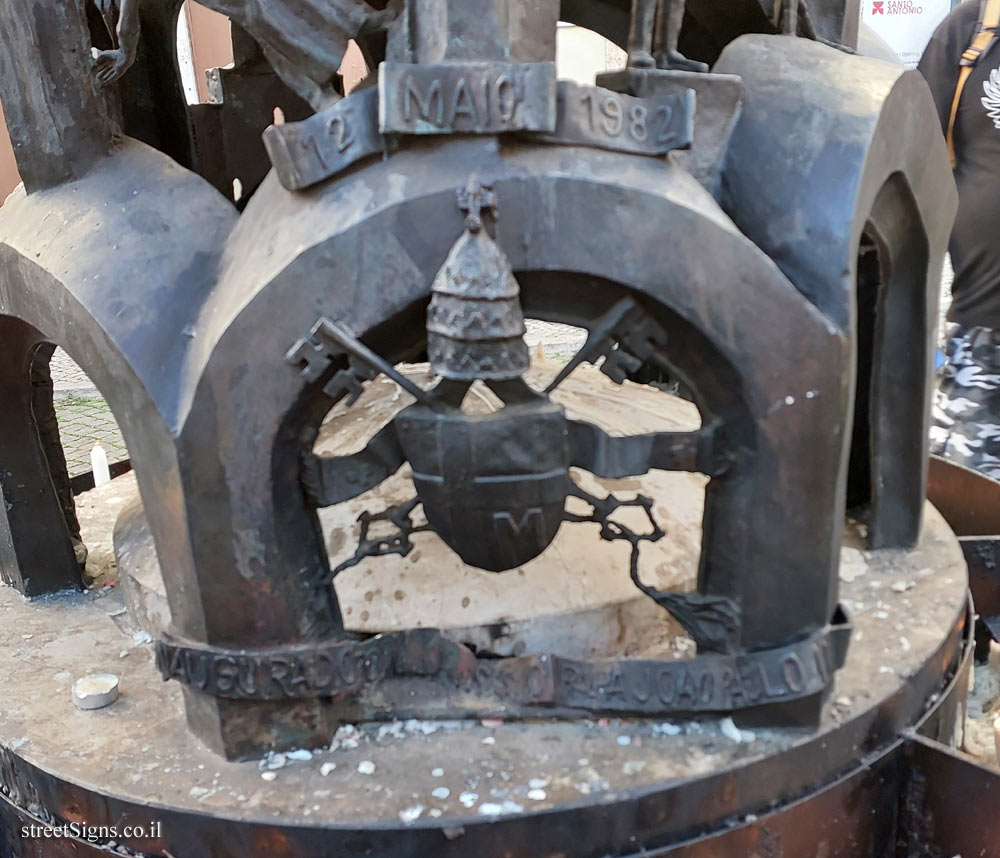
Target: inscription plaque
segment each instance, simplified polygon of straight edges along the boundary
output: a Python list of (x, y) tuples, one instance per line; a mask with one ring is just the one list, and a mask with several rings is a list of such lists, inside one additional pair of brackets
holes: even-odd
[(689, 147), (694, 137), (695, 92), (690, 90), (642, 98), (635, 97), (592, 86), (587, 86), (560, 80), (557, 93), (557, 124), (555, 132), (535, 135), (531, 138), (548, 142), (587, 146), (641, 155), (660, 156), (672, 150)]
[(556, 127), (556, 72), (554, 63), (513, 64), (490, 62), (477, 62), (435, 66), (393, 63), (381, 63), (379, 83), (379, 128), (384, 133), (415, 134), (492, 134), (519, 131), (553, 132)]
[(206, 693), (225, 698), (264, 700), (338, 696), (361, 692), (368, 684), (421, 677), (432, 679), (451, 694), (471, 694), (462, 706), (470, 712), (496, 710), (499, 706), (552, 708), (626, 715), (734, 711), (821, 694), (844, 659), (849, 628), (846, 622), (828, 627), (799, 642), (775, 649), (738, 655), (705, 654), (688, 661), (623, 660), (618, 662), (580, 661), (548, 654), (500, 659), (478, 659), (468, 648), (444, 638), (438, 630), (424, 629), (388, 634), (362, 641), (345, 641), (281, 650), (231, 652), (159, 640), (157, 644), (157, 665), (164, 678), (178, 680)]
[(270, 159), (283, 186), (292, 191), (305, 189), (334, 176), (357, 162), (385, 151), (386, 141), (378, 129), (377, 114), (378, 93), (374, 87), (350, 95), (335, 105), (301, 122), (270, 126), (264, 133), (264, 142)]

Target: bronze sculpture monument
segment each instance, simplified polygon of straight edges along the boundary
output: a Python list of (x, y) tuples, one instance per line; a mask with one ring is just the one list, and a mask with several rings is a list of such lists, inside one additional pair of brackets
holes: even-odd
[[(0, 93), (24, 183), (0, 212), (0, 568), (6, 680), (16, 710), (0, 722), (0, 856), (70, 854), (21, 834), (26, 822), (164, 823), (154, 834), (71, 844), (87, 855), (697, 855), (719, 848), (805, 856), (811, 815), (836, 817), (823, 847), (883, 855), (927, 798), (911, 787), (945, 758), (969, 668), (968, 608), (961, 551), (938, 513), (925, 508), (928, 386), (937, 286), (955, 195), (927, 88), (916, 74), (857, 54), (857, 18), (846, 3), (739, 1), (723, 16), (710, 0), (457, 0), (208, 2), (234, 21), (235, 68), (215, 71), (216, 103), (184, 106), (167, 42), (180, 7), (175, 1), (65, 2), (1, 0)], [(78, 590), (80, 570), (31, 402), (30, 370), (58, 344), (69, 350), (106, 396), (129, 446), (139, 492), (118, 518), (115, 539), (125, 603), (117, 614)], [(128, 671), (107, 743), (86, 729), (94, 722), (29, 687), (52, 651), (76, 670), (112, 654)], [(629, 66), (584, 85), (557, 79), (554, 38), (558, 20), (587, 25), (628, 50)], [(559, 367), (538, 365), (525, 336), (535, 321), (569, 324), (583, 332)], [(369, 62), (369, 81), (345, 97), (337, 73), (350, 38)], [(107, 629), (109, 613), (154, 641), (141, 657), (124, 652)], [(689, 403), (660, 391), (660, 376), (680, 381)], [(586, 405), (625, 401), (620, 420)], [(141, 757), (143, 776), (122, 776)], [(247, 190), (234, 206), (232, 179)]]
[[(339, 99), (334, 83), (350, 39), (385, 28), (397, 14), (395, 5), (380, 11), (359, 0), (210, 0), (206, 6), (231, 18), (257, 40), (272, 66), (288, 85), (318, 111)], [(121, 78), (134, 62), (140, 34), (139, 0), (99, 0), (102, 14), (117, 39), (118, 47), (100, 53), (96, 59), (96, 73), (101, 84), (110, 84)]]

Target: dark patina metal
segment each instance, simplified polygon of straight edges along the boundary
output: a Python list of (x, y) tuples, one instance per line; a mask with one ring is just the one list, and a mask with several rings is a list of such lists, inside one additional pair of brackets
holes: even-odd
[[(364, 642), (343, 642), (323, 647), (235, 652), (186, 646), (172, 641), (160, 641), (157, 646), (157, 666), (164, 678), (178, 680), (207, 694), (237, 700), (281, 700), (316, 697), (347, 697), (377, 683), (385, 684), (380, 693), (393, 694), (392, 681), (416, 677), (430, 678), (457, 713), (476, 716), (499, 715), (537, 717), (589, 713), (627, 715), (733, 711), (796, 700), (821, 694), (846, 656), (849, 628), (842, 618), (838, 624), (805, 640), (761, 654), (712, 655), (691, 661), (667, 662), (652, 660), (590, 662), (547, 655), (502, 659), (478, 658), (472, 651), (430, 629), (383, 635)], [(420, 710), (420, 700), (404, 705), (409, 715)]]
[[(47, 339), (64, 345), (107, 393), (132, 453), (178, 639), (225, 651), (337, 647), (347, 640), (331, 581), (335, 572), (386, 553), (407, 554), (429, 527), (469, 563), (498, 572), (540, 555), (560, 528), (595, 522), (603, 539), (629, 543), (631, 579), (691, 632), (702, 651), (756, 659), (825, 631), (836, 609), (836, 566), (845, 500), (869, 511), (873, 545), (911, 545), (920, 520), (926, 393), (922, 384), (889, 384), (901, 371), (922, 378), (921, 360), (891, 370), (884, 356), (904, 342), (929, 356), (932, 293), (926, 285), (942, 254), (951, 194), (947, 169), (932, 170), (934, 140), (914, 131), (903, 147), (880, 143), (892, 123), (922, 124), (933, 113), (915, 77), (816, 42), (856, 45), (846, 11), (742, 1), (725, 17), (692, 0), (680, 31), (682, 3), (514, 2), (506, 12), (493, 3), (416, 0), (379, 9), (364, 3), (317, 4), (299, 0), (270, 5), (216, 3), (242, 25), (239, 69), (270, 60), (283, 81), (320, 111), (267, 132), (279, 182), (265, 181), (242, 218), (203, 182), (148, 147), (117, 144), (119, 107), (136, 94), (128, 79), (155, 56), (156, 21), (177, 12), (169, 2), (141, 15), (135, 63), (116, 91), (95, 85), (82, 3), (31, 19), (31, 39), (9, 39), (0, 55), (4, 105), (29, 194), (8, 204), (5, 240), (0, 305), (10, 355), (11, 425), (31, 426), (32, 413), (17, 381), (27, 351)], [(524, 383), (523, 317), (569, 322), (588, 329), (588, 340), (566, 369), (594, 361), (614, 382), (666, 373), (684, 383), (703, 414), (701, 430), (620, 438), (564, 416), (545, 392)], [(698, 470), (709, 477), (698, 592), (666, 594), (642, 582), (638, 561), (645, 542), (670, 539), (657, 522), (653, 498), (593, 497), (573, 485), (573, 466), (605, 479), (641, 475), (652, 469)], [(26, 455), (4, 473), (9, 579), (22, 583), (43, 558), (55, 585), (77, 580), (72, 540), (37, 539), (35, 523), (65, 521), (42, 455)], [(297, 724), (323, 724), (335, 709), (317, 697), (274, 710), (188, 689), (192, 727), (227, 753), (296, 740)], [(316, 457), (309, 446), (322, 416), (341, 397), (353, 402), (379, 372), (395, 379), (418, 401), (353, 456)], [(583, 23), (624, 45), (631, 22), (637, 63), (601, 88), (555, 83), (555, 21)], [(332, 571), (316, 525), (316, 508), (350, 501), (409, 461), (415, 470), (414, 502), (361, 517), (356, 555)], [(348, 38), (357, 36), (379, 81), (339, 100), (334, 75)], [(463, 393), (475, 381), (487, 382), (506, 406), (494, 415), (464, 415)], [(426, 355), (444, 379), (422, 390), (394, 369), (396, 362)], [(815, 721), (822, 693), (793, 708), (764, 707), (772, 721)], [(22, 74), (41, 44), (52, 46), (65, 68)], [(137, 41), (127, 3), (118, 12), (118, 51)], [(642, 509), (648, 528), (634, 532), (615, 517), (622, 504)], [(475, 180), (494, 196), (465, 195), (468, 225), (454, 195)], [(62, 199), (108, 203), (98, 227), (83, 204)], [(204, 175), (225, 187), (225, 154)], [(807, 222), (804, 233), (780, 228), (788, 211)], [(855, 325), (851, 308), (864, 298), (876, 308)], [(52, 205), (70, 227), (42, 226)], [(567, 497), (587, 501), (590, 512), (566, 512)], [(862, 328), (875, 316), (890, 320), (865, 339)], [(66, 116), (46, 112), (73, 90)], [(247, 123), (265, 112), (259, 99), (240, 118)], [(853, 272), (862, 248), (879, 261)], [(447, 270), (452, 251), (473, 276)], [(143, 270), (141, 293), (120, 290)], [(870, 81), (863, 97), (854, 90), (858, 74)], [(613, 211), (618, 229), (597, 230)], [(768, 36), (785, 28), (811, 38)], [(19, 487), (41, 486), (30, 502)]]
[[(0, 94), (25, 186), (0, 209), (0, 559), (5, 581), (30, 597), (79, 586), (78, 537), (44, 369), (55, 343), (65, 347), (104, 393), (128, 443), (141, 498), (118, 522), (128, 539), (147, 532), (162, 574), (170, 624), (156, 630), (156, 669), (133, 663), (132, 679), (176, 712), (168, 754), (204, 753), (204, 763), (174, 768), (182, 799), (126, 796), (97, 763), (89, 780), (34, 761), (52, 749), (0, 747), (0, 857), (83, 855), (298, 856), (616, 856), (976, 854), (991, 839), (987, 823), (955, 824), (997, 781), (940, 746), (953, 741), (973, 653), (960, 552), (934, 512), (922, 543), (927, 417), (937, 281), (956, 200), (932, 102), (919, 75), (864, 56), (856, 4), (802, 0), (504, 0), (208, 0), (234, 21), (234, 68), (212, 72), (215, 104), (186, 106), (173, 58), (179, 0), (4, 2), (0, 28)], [(243, 804), (204, 804), (184, 778), (211, 767), (211, 753), (258, 760), (266, 751), (324, 747), (343, 721), (502, 717), (512, 737), (563, 729), (572, 758), (599, 716), (636, 718), (621, 730), (702, 730), (732, 714), (741, 726), (777, 727), (724, 765), (609, 791), (601, 786), (499, 818), (488, 816), (305, 818), (305, 806), (274, 816), (253, 762)], [(538, 646), (502, 655), (460, 629), (417, 628), (372, 635), (348, 632), (332, 581), (351, 568), (410, 558), (435, 535), (468, 566), (516, 577), (565, 528), (621, 545), (620, 566), (599, 573), (630, 578), (640, 597), (615, 615), (623, 628), (644, 611), (674, 618), (698, 647), (692, 658), (573, 656)], [(887, 642), (853, 590), (853, 614), (870, 650), (847, 652), (850, 623), (838, 604), (838, 570), (848, 513), (868, 525), (868, 547), (904, 565), (926, 551), (950, 579), (920, 578), (924, 613), (937, 629), (887, 694), (861, 701)], [(623, 387), (667, 377), (693, 399), (701, 427), (623, 436), (567, 414), (564, 384), (585, 363)], [(698, 581), (689, 593), (652, 586), (639, 560), (674, 537), (663, 518), (673, 499), (641, 481), (663, 469), (702, 473), (707, 485)], [(931, 480), (951, 523), (980, 518), (963, 542), (986, 635), (994, 623), (996, 540), (960, 473)], [(349, 414), (380, 375), (413, 399), (354, 452), (317, 453), (314, 442), (331, 407)], [(555, 79), (556, 21), (585, 25), (628, 50), (628, 67), (585, 86)], [(583, 327), (586, 341), (548, 383), (530, 383), (526, 319)], [(157, 817), (170, 831), (143, 839), (31, 843), (21, 828), (31, 822), (147, 823)], [(341, 564), (332, 569), (317, 511), (352, 502), (363, 510)], [(4, 605), (10, 615), (72, 626), (86, 599)], [(346, 97), (337, 72), (351, 38), (362, 48), (370, 79)], [(409, 466), (414, 494), (368, 503), (363, 496)], [(583, 491), (578, 471), (601, 480), (635, 479), (632, 490)], [(497, 410), (471, 414), (465, 398), (486, 386)], [(837, 670), (860, 699), (828, 701)], [(398, 364), (426, 360), (436, 378), (418, 382)], [(615, 769), (658, 756), (646, 746)], [(338, 812), (360, 789), (330, 799)]]

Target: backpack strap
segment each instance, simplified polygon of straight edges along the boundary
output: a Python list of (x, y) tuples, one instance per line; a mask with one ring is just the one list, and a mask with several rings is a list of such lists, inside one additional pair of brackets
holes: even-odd
[(954, 132), (960, 100), (971, 72), (981, 57), (997, 38), (1000, 27), (1000, 0), (982, 0), (979, 18), (973, 39), (961, 56), (959, 75), (951, 107), (948, 129), (946, 135), (949, 155), (954, 169), (956, 160), (954, 144)]

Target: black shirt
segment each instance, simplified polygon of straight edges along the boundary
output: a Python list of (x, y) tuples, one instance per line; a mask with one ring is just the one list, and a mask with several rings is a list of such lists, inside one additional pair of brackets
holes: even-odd
[[(954, 300), (948, 318), (966, 327), (980, 326), (1000, 329), (1000, 38), (981, 57), (969, 77), (960, 100), (954, 133), (957, 164), (955, 178), (959, 194), (959, 208), (949, 247), (955, 274), (953, 289)], [(968, 0), (953, 10), (934, 34), (918, 66), (928, 82), (938, 110), (942, 128), (946, 133), (959, 71), (959, 60), (974, 36), (980, 12), (980, 0)]]

